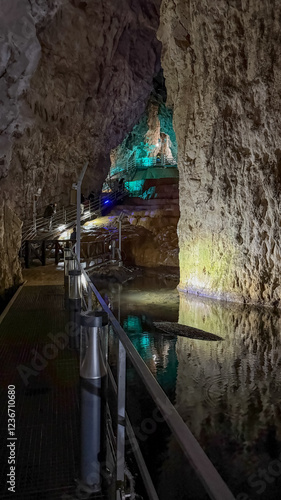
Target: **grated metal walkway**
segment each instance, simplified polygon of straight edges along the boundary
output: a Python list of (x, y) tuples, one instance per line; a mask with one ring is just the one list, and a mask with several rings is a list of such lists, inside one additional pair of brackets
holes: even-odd
[[(49, 500), (75, 498), (76, 486), (74, 480), (78, 476), (79, 440), (78, 389), (79, 380), (78, 361), (76, 353), (67, 346), (64, 347), (67, 318), (64, 309), (64, 292), (62, 286), (23, 286), (20, 292), (0, 325), (0, 434), (1, 438), (0, 461), (0, 499)], [(10, 470), (8, 460), (10, 452), (6, 444), (14, 442), (8, 436), (8, 385), (15, 385), (16, 409), (16, 480), (15, 493), (8, 490), (7, 475)]]

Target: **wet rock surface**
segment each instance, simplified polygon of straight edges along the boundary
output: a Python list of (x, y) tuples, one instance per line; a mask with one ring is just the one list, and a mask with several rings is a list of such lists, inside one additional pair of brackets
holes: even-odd
[(180, 251), (181, 289), (218, 298), (274, 305), (279, 305), (281, 296), (280, 278), (280, 160), (281, 156), (280, 85), (281, 76), (280, 31), (281, 6), (279, 2), (257, 0), (253, 2), (234, 2), (205, 0), (198, 2), (179, 0), (163, 0), (161, 6), (161, 22), (158, 35), (163, 44), (162, 59), (169, 103), (174, 106), (174, 124), (178, 145), (178, 166), (180, 173), (180, 219), (178, 231)]

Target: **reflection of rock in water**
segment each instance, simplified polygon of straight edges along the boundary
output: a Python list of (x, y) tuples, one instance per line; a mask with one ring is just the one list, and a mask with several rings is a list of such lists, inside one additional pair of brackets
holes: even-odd
[(204, 340), (213, 341), (222, 340), (222, 337), (220, 337), (211, 333), (195, 328), (185, 325), (180, 324), (175, 322), (170, 322), (162, 321), (160, 322), (153, 322), (157, 329), (164, 333), (172, 335), (179, 335), (188, 338), (200, 340)]
[(268, 463), (280, 453), (281, 445), (280, 399), (281, 393), (281, 342), (280, 338), (281, 324), (281, 313), (266, 309), (250, 308), (235, 304), (222, 304), (216, 301), (180, 294), (179, 322), (207, 330), (223, 337), (225, 342), (203, 342), (178, 337), (176, 347), (179, 365), (178, 370), (176, 393), (176, 406), (179, 412), (212, 460), (230, 481), (233, 487), (238, 487), (241, 477), (256, 472), (259, 466), (267, 467)]
[(168, 500), (210, 500), (194, 471), (189, 464), (176, 440), (172, 437), (167, 438), (167, 449), (163, 455), (163, 462), (161, 467), (161, 471), (159, 479), (159, 486), (158, 491), (159, 499)]

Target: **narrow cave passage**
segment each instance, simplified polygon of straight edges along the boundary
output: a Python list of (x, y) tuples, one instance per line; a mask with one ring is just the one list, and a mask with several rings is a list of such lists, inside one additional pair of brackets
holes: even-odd
[[(202, 0), (121, 0), (117, 6), (115, 0), (2, 0), (0, 8), (0, 292), (5, 310), (0, 316), (1, 408), (9, 407), (9, 423), (3, 410), (1, 418), (2, 440), (12, 445), (1, 450), (1, 498), (32, 499), (86, 498), (91, 493), (97, 498), (216, 500), (274, 500), (280, 497), (281, 458), (279, 373), (281, 355), (280, 336), (280, 148), (280, 33), (281, 5), (279, 1)], [(124, 414), (125, 402), (135, 439)], [(113, 388), (119, 382), (119, 404)], [(144, 461), (134, 451), (137, 442)]]

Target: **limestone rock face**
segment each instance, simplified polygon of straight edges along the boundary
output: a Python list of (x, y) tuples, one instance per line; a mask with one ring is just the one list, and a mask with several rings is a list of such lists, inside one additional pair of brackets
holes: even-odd
[(220, 298), (277, 305), (281, 297), (280, 274), (280, 260), (281, 112), (280, 89), (281, 75), (280, 24), (281, 2), (266, 0), (247, 1), (205, 0), (198, 2), (190, 0), (163, 0), (161, 7), (161, 20), (158, 35), (163, 44), (162, 59), (169, 103), (174, 106), (174, 124), (178, 145), (178, 164), (180, 175), (180, 220), (178, 228), (180, 251), (181, 289)]
[(160, 43), (156, 38), (159, 16), (160, 0), (121, 0), (117, 2), (113, 0), (38, 0), (1, 0), (0, 16), (1, 30), (0, 53), (0, 104), (1, 108), (0, 131), (0, 195), (22, 219), (31, 219), (34, 197), (41, 192), (37, 205), (37, 213), (41, 215), (46, 204), (56, 201), (59, 207), (69, 204), (71, 187), (86, 161), (90, 162), (83, 187), (84, 194), (101, 186), (110, 164), (109, 153), (133, 127), (143, 112), (152, 87), (153, 76), (160, 70)]
[[(18, 92), (4, 102), (7, 107), (18, 109), (11, 116), (8, 128), (3, 124), (4, 137), (9, 141), (11, 162), (7, 154), (2, 160), (5, 164), (5, 171), (12, 175), (22, 196), (16, 200), (17, 209), (22, 216), (30, 216), (34, 192), (42, 188), (39, 206), (54, 200), (62, 204), (69, 203), (70, 189), (85, 161), (89, 161), (88, 173), (85, 182), (85, 190), (101, 185), (109, 164), (109, 153), (122, 139), (126, 132), (131, 129), (143, 111), (152, 87), (153, 74), (158, 70), (160, 45), (155, 36), (158, 20), (159, 0), (135, 2), (124, 0), (119, 3), (117, 10), (114, 0), (81, 2), (74, 0), (40, 1), (42, 20), (38, 20), (38, 3), (27, 1), (20, 4), (19, 25), (27, 18), (29, 22), (28, 43), (20, 65), (13, 70)], [(8, 178), (4, 188), (10, 199), (14, 199), (14, 187)], [(12, 62), (6, 57), (2, 79), (7, 80)], [(23, 82), (18, 90), (22, 70), (27, 74), (23, 93)], [(9, 79), (6, 85), (9, 90), (11, 85)], [(7, 30), (16, 28), (7, 25)], [(25, 66), (28, 62), (28, 72)]]
[[(20, 220), (10, 208), (2, 202), (0, 206), (0, 253), (1, 257), (0, 276), (0, 290), (4, 290), (18, 285), (22, 280), (21, 268), (17, 256), (20, 247), (21, 237), (21, 230), (22, 224)], [(14, 273), (10, 273), (12, 269)]]
[(170, 210), (163, 208), (153, 210), (143, 210), (133, 211), (128, 219), (130, 224), (128, 234), (124, 236), (123, 248), (124, 250), (126, 261), (131, 264), (144, 267), (153, 267), (166, 266), (178, 268), (178, 240), (176, 230), (176, 225), (178, 218), (176, 215), (172, 214)]

